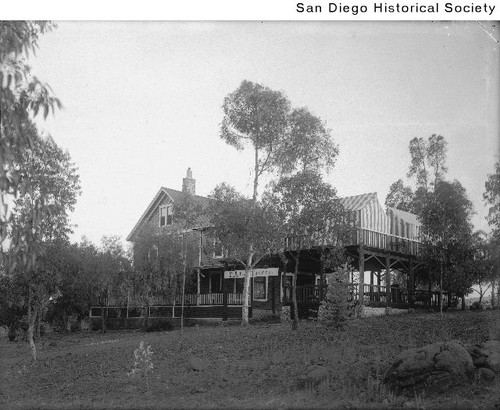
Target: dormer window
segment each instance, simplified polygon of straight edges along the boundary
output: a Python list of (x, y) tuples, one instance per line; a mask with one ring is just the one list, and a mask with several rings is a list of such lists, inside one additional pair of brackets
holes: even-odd
[(160, 206), (159, 211), (159, 226), (162, 227), (170, 225), (172, 225), (173, 220), (172, 209), (170, 206), (167, 206), (163, 205), (165, 206)]

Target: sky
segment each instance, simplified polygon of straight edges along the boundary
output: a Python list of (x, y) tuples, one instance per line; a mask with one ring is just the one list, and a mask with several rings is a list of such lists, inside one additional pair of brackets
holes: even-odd
[(427, 138), (433, 134), (443, 135), (448, 143), (448, 179), (458, 179), (465, 187), (476, 211), (473, 222), (476, 229), (489, 230), (486, 221), (487, 209), (482, 200), (485, 180), (499, 158), (499, 61), (498, 26), (491, 22), (375, 21), (275, 22), (236, 21), (232, 22), (108, 22), (60, 21), (56, 30), (41, 37), (36, 57), (29, 60), (34, 75), (49, 84), (64, 107), (39, 125), (40, 129), (68, 151), (79, 169), (82, 192), (70, 221), (76, 225), (72, 239), (78, 242), (83, 235), (98, 244), (103, 235), (118, 235), (125, 239), (161, 186), (180, 190), (188, 167), (192, 169), (198, 195), (208, 195), (217, 184), (224, 181), (250, 196), (252, 191), (252, 156), (249, 150), (238, 152), (219, 138), (223, 99), (246, 79), (286, 93), (293, 107), (305, 107), (325, 121), (340, 151), (335, 168), (326, 178), (337, 190), (339, 197), (376, 191), (382, 206), (392, 183), (401, 178), (410, 185), (406, 175), (410, 162), (408, 143), (414, 137)]

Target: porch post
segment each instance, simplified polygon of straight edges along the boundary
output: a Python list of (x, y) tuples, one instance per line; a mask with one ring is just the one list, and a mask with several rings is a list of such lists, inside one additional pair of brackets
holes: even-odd
[(374, 275), (373, 271), (370, 271), (370, 301), (374, 301), (374, 294), (373, 290), (374, 286)]
[(432, 291), (431, 275), (431, 271), (429, 267), (428, 269), (428, 290), (429, 294), (428, 301), (428, 307), (431, 308), (434, 306), (434, 297)]
[(225, 287), (223, 284), (223, 315), (222, 319), (223, 321), (227, 321), (228, 317), (228, 295)]
[(201, 229), (199, 230), (200, 234), (199, 249), (199, 253), (198, 257), (199, 259), (198, 263), (197, 276), (197, 300), (196, 304), (200, 306), (200, 280), (201, 274), (202, 254), (202, 250), (203, 238), (202, 234), (203, 230)]
[(414, 306), (414, 276), (413, 259), (414, 258), (410, 257), (409, 265), (409, 269), (408, 290), (408, 302), (410, 307), (413, 308)]
[(390, 261), (390, 257), (388, 254), (386, 257), (386, 275), (385, 279), (386, 289), (386, 303), (389, 308), (391, 301), (391, 286)]
[(360, 305), (364, 305), (364, 251), (363, 244), (360, 244), (359, 249), (359, 279), (358, 298)]

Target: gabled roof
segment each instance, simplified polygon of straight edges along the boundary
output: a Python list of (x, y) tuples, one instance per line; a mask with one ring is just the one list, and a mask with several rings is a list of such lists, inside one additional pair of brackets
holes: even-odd
[[(170, 188), (162, 187), (155, 196), (142, 215), (126, 239), (128, 241), (132, 241), (134, 236), (138, 233), (139, 228), (146, 222), (162, 200), (167, 197), (171, 203), (181, 200), (184, 193), (181, 191), (175, 190)], [(199, 205), (203, 208), (207, 208), (210, 200), (205, 197), (194, 195), (193, 197), (195, 204)], [(203, 216), (198, 219), (195, 227), (193, 229), (197, 228), (208, 227), (209, 225), (209, 221), (208, 217)]]
[(346, 210), (353, 211), (358, 211), (362, 209), (366, 206), (374, 201), (378, 201), (377, 193), (369, 193), (352, 196), (340, 198), (340, 202)]

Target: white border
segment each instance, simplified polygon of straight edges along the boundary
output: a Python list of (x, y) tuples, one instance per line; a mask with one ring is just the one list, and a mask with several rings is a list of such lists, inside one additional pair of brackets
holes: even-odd
[[(158, 0), (133, 1), (129, 0), (91, 0), (83, 1), (53, 0), (27, 0), (20, 3), (12, 1), (2, 3), (1, 20), (22, 20), (27, 19), (50, 20), (178, 20), (245, 20), (304, 21), (323, 20), (354, 21), (381, 20), (387, 21), (396, 20), (477, 20), (481, 21), (500, 20), (500, 4), (495, 0), (476, 1), (472, 0), (383, 0), (379, 1), (353, 0), (330, 1), (256, 0), (188, 0), (184, 1)], [(374, 4), (393, 6), (413, 6), (413, 12), (375, 11)], [(312, 13), (298, 12), (297, 4), (320, 6), (321, 11)], [(354, 14), (352, 7), (366, 7), (367, 11)], [(492, 13), (480, 9), (485, 5), (495, 7)], [(438, 12), (431, 13), (423, 10), (438, 5)], [(332, 12), (329, 6), (331, 2), (337, 4), (337, 11)], [(446, 4), (453, 5), (453, 12), (446, 11)], [(350, 10), (340, 11), (339, 5), (348, 6)], [(473, 5), (475, 9), (468, 12), (464, 11), (464, 7), (469, 8)], [(455, 7), (461, 10), (457, 12)]]

